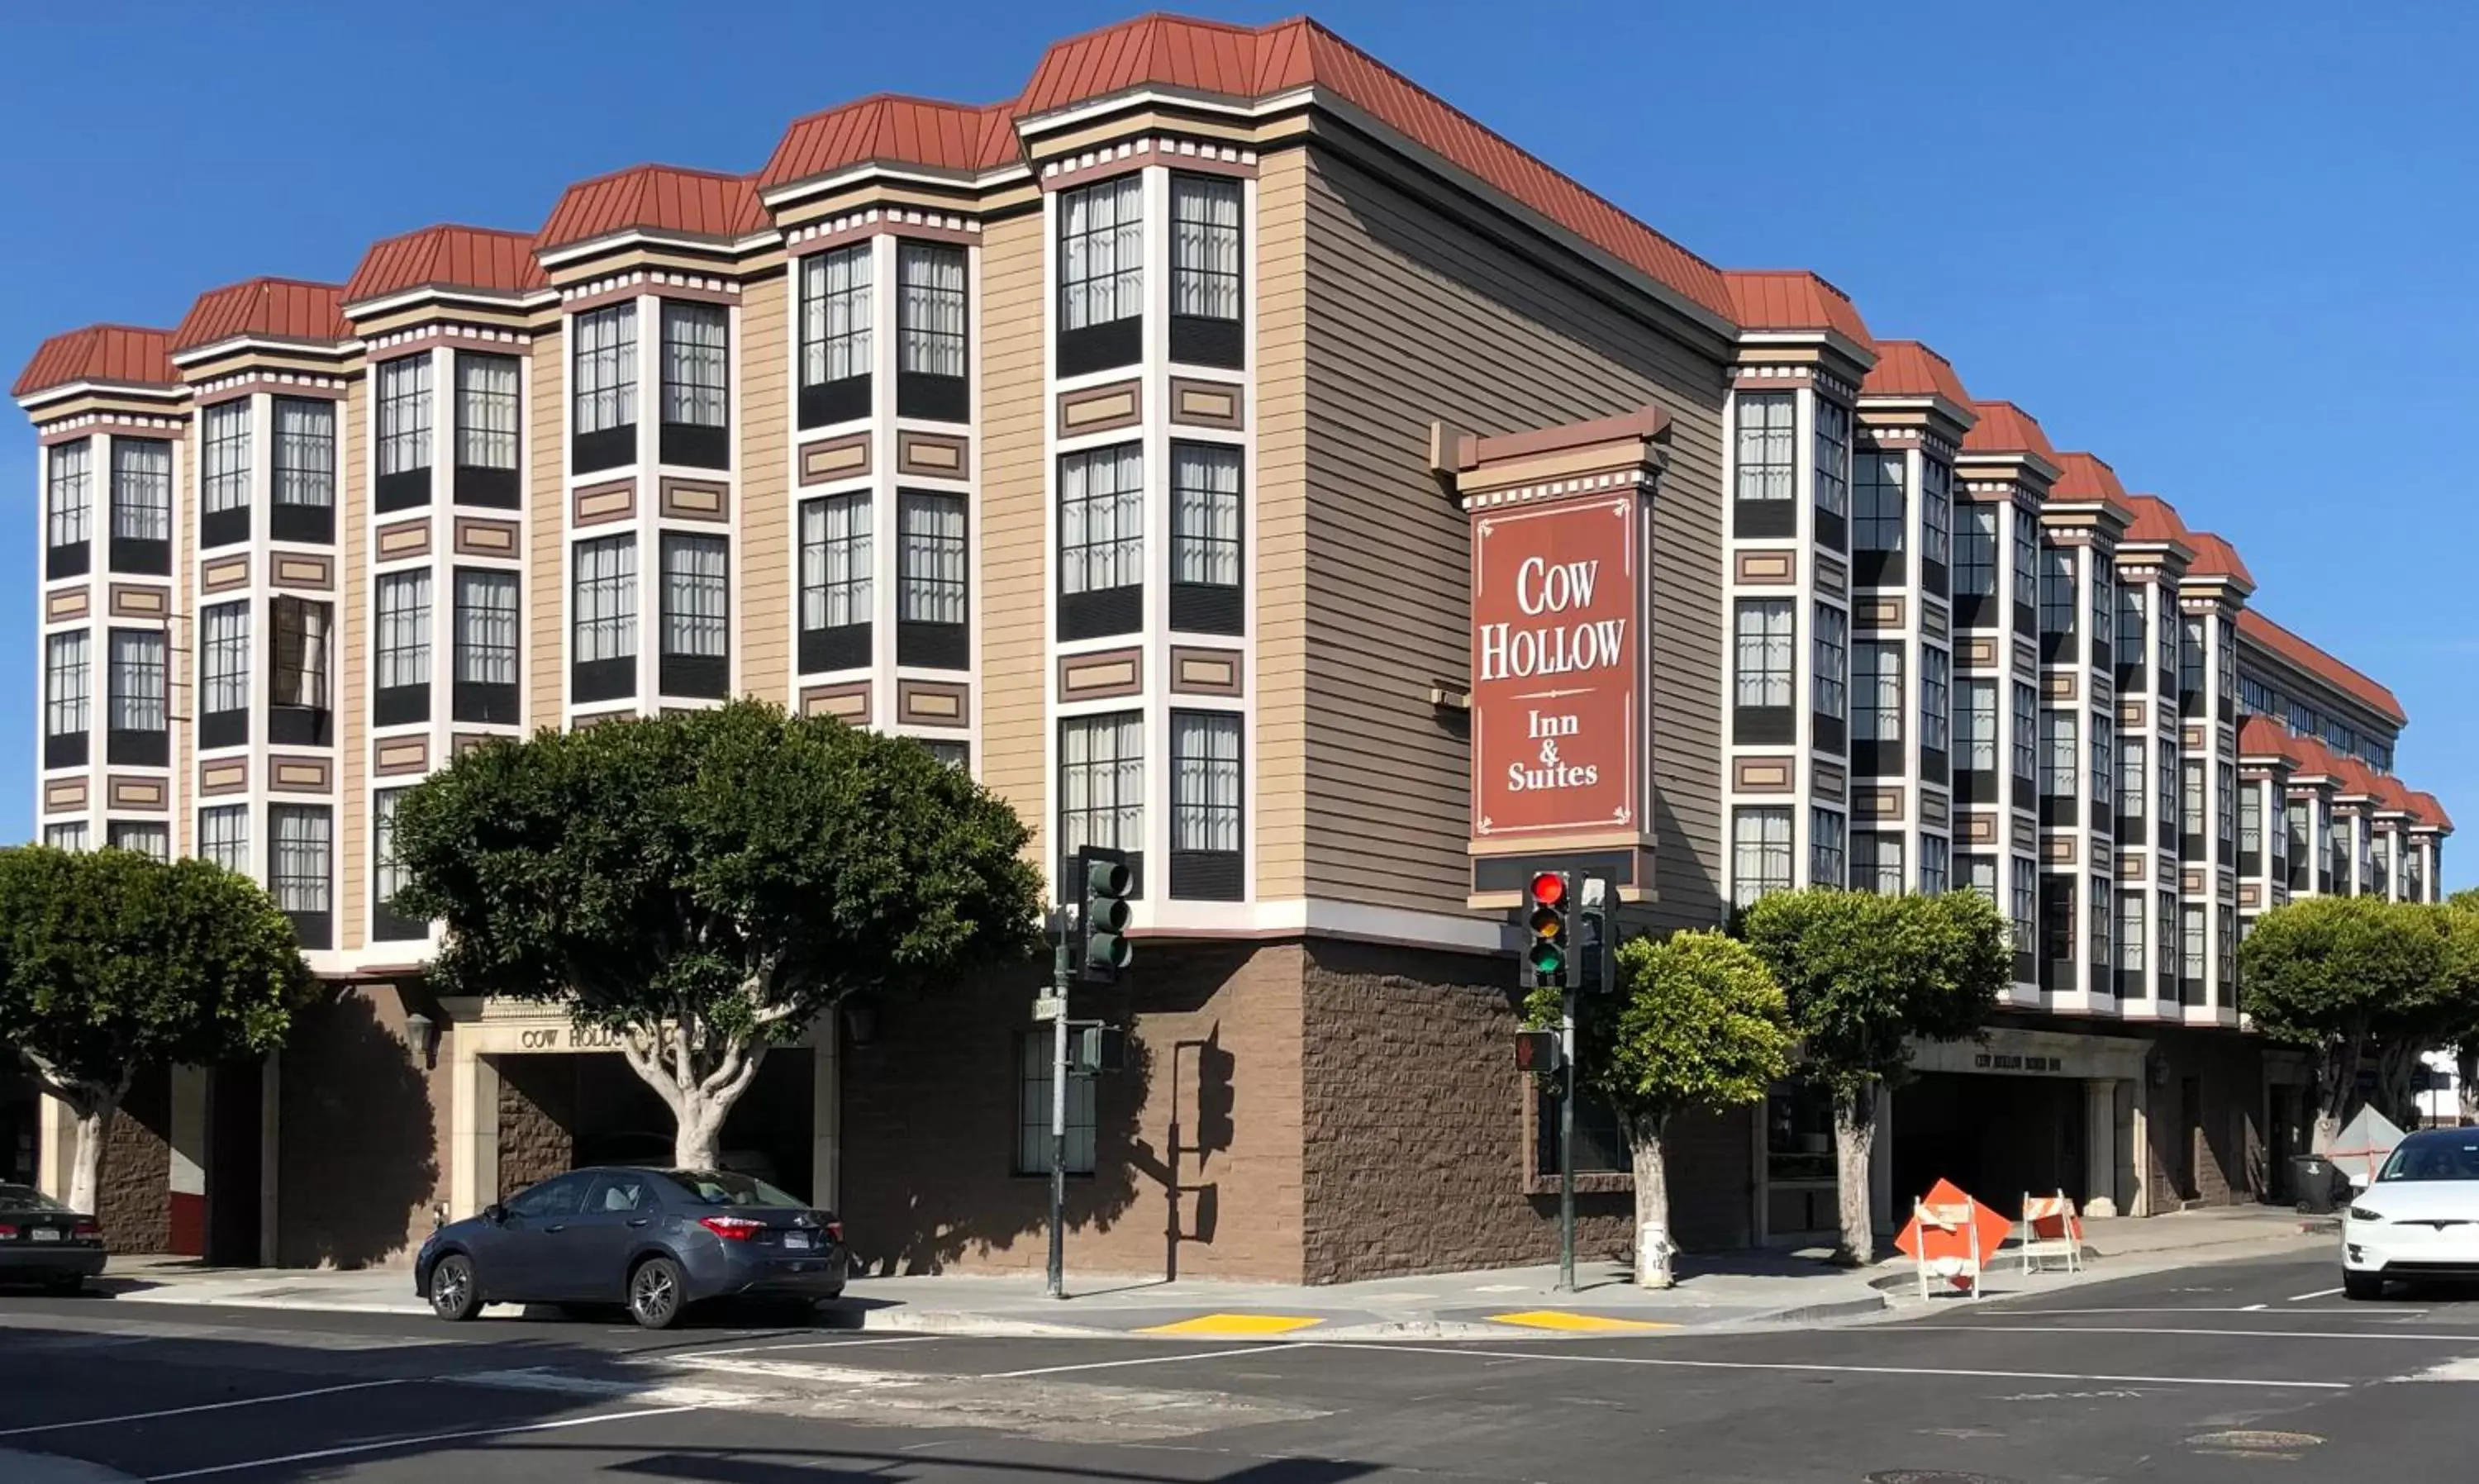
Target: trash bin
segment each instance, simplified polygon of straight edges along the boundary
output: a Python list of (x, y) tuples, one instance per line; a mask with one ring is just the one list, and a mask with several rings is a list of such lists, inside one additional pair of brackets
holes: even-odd
[(2291, 1158), (2291, 1182), (2298, 1213), (2308, 1215), (2332, 1215), (2346, 1201), (2353, 1189), (2347, 1178), (2330, 1159), (2319, 1155), (2304, 1155)]

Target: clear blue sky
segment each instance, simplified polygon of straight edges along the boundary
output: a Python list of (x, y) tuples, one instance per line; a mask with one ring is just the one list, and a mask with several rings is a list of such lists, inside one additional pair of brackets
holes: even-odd
[[(2020, 401), (2064, 448), (2086, 448), (2237, 546), (2261, 584), (2258, 606), (2395, 688), (2413, 717), (2397, 763), (2469, 827), (2447, 854), (2449, 885), (2479, 882), (2479, 630), (2471, 623), (2479, 306), (2470, 243), (2479, 219), (2479, 8), (2461, 0), (2350, 8), (2275, 1), (2240, 7), (1654, 3), (1338, 3), (1315, 13), (1346, 37), (1721, 266), (1813, 268), (1851, 292), (1878, 335), (1921, 338), (1950, 356), (1974, 395)], [(4, 24), (15, 65), (0, 99), (0, 356), (11, 378), (44, 334), (99, 320), (171, 325), (199, 291), (261, 272), (342, 280), (372, 240), (438, 220), (534, 228), (568, 182), (643, 160), (753, 169), (792, 116), (882, 89), (988, 102), (1018, 90), (1047, 40), (1131, 14), (1127, 5), (953, 0), (942, 7), (743, 3), (728, 38), (704, 5), (435, 3), (404, 11), (263, 1), (246, 7), (94, 3), (20, 9)], [(0, 695), (21, 699), (0, 733), (0, 839), (32, 832), (36, 491), (32, 438), (13, 409), (0, 419), (0, 586), (15, 594), (0, 629)], [(1194, 13), (1260, 22), (1298, 7), (1199, 2)]]

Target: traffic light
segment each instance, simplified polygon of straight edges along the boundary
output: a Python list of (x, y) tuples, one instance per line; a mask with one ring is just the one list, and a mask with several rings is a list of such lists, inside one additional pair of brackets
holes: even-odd
[(1075, 1072), (1087, 1075), (1121, 1072), (1126, 1065), (1126, 1033), (1123, 1028), (1102, 1024), (1088, 1024), (1079, 1029), (1076, 1040)]
[(1611, 883), (1606, 876), (1587, 875), (1580, 884), (1575, 914), (1575, 938), (1576, 983), (1579, 992), (1588, 995), (1616, 989), (1614, 955), (1616, 944)]
[(1134, 883), (1122, 851), (1087, 846), (1078, 853), (1078, 869), (1083, 896), (1080, 919), (1084, 949), (1080, 961), (1082, 977), (1090, 982), (1110, 983), (1130, 964), (1134, 951), (1126, 933), (1131, 911), (1128, 900)]
[(1553, 1030), (1529, 1030), (1517, 1033), (1516, 1041), (1516, 1064), (1519, 1071), (1530, 1073), (1554, 1073), (1563, 1065), (1561, 1032)]
[(1527, 893), (1529, 908), (1526, 922), (1530, 936), (1524, 952), (1524, 960), (1534, 987), (1566, 988), (1569, 985), (1569, 930), (1570, 891), (1567, 872), (1544, 871), (1532, 877)]

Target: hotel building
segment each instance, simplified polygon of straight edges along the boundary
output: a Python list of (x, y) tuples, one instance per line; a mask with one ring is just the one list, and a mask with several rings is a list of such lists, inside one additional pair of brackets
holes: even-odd
[[(333, 991), (267, 1066), (180, 1070), (135, 1094), (107, 1165), (115, 1243), (294, 1263), (400, 1259), (428, 1225), (577, 1161), (666, 1157), (669, 1124), (618, 1060), (537, 1007), (442, 999), (422, 982), (434, 929), (396, 912), (388, 824), (400, 793), (483, 739), (759, 698), (918, 739), (1019, 809), (1046, 864), (1087, 843), (1128, 850), (1139, 880), (1137, 969), (1076, 1008), (1132, 1024), (1133, 1070), (1074, 1087), (1070, 1262), (1082, 1269), (1326, 1281), (1546, 1258), (1555, 1241), (1549, 1110), (1507, 1056), (1517, 988), (1506, 909), (1536, 864), (1609, 872), (1639, 929), (1709, 927), (1769, 889), (1982, 890), (2014, 923), (2015, 979), (1986, 1045), (1925, 1047), (1879, 1144), (1878, 1211), (1944, 1174), (1997, 1199), (2052, 1187), (2133, 1214), (2254, 1195), (2303, 1129), (2302, 1068), (2242, 1030), (2235, 945), (2262, 908), (2311, 891), (2436, 897), (2445, 813), (2391, 774), (2402, 707), (2380, 684), (2263, 617), (2238, 554), (1911, 341), (1878, 340), (1852, 300), (1814, 273), (1719, 270), (1309, 20), (1251, 29), (1156, 15), (1052, 45), (1016, 97), (987, 107), (875, 95), (794, 121), (749, 174), (648, 165), (567, 188), (537, 227), (430, 226), (376, 244), (323, 284), (260, 279), (210, 290), (169, 329), (97, 324), (44, 342), (13, 389), (40, 438), (40, 840), (209, 857), (264, 882)], [(907, 1001), (859, 1003), (772, 1058), (725, 1137), (735, 1157), (842, 1210), (863, 1259), (897, 1268), (1038, 1265), (1049, 1076), (1031, 967)], [(1829, 1226), (1835, 1199), (1820, 1098), (1794, 1080), (1758, 1110), (1680, 1119), (1672, 1152), (1677, 1234), (1690, 1247), (1789, 1241)], [(1521, 612), (1605, 605), (1613, 703), (1593, 721), (1515, 711), (1473, 637), (1501, 579)], [(1630, 1178), (1611, 1126), (1583, 1109), (1586, 1241), (1624, 1244)], [(14, 1094), (25, 1162), (57, 1171), (64, 1129)]]

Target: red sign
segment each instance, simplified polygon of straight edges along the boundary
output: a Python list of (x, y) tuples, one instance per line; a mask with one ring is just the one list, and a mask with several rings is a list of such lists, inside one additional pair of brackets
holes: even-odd
[(1632, 492), (1613, 498), (1561, 500), (1476, 517), (1472, 540), (1472, 830), (1476, 839), (1640, 829), (1639, 770), (1643, 723), (1638, 704), (1640, 628), (1638, 500)]

